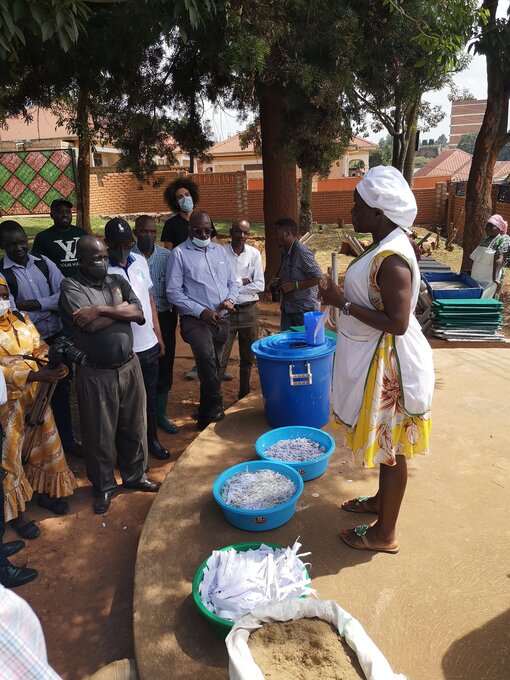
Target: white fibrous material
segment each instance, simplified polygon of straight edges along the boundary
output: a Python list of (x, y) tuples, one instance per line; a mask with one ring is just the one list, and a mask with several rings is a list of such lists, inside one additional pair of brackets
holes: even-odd
[(309, 587), (310, 580), (305, 570), (305, 565), (300, 558), (311, 554), (307, 553), (297, 554), (302, 545), (297, 540), (292, 547), (274, 549), (263, 544), (257, 549), (252, 549), (245, 552), (238, 552), (234, 549), (213, 552), (207, 561), (203, 578), (199, 586), (199, 592), (202, 602), (208, 610), (224, 619), (236, 620), (244, 614), (259, 606), (301, 597), (303, 595), (315, 595), (316, 591)]
[(253, 472), (246, 471), (236, 474), (226, 481), (221, 490), (220, 496), (224, 503), (233, 507), (245, 510), (262, 510), (272, 508), (287, 502), (297, 491), (296, 485), (286, 476), (272, 470), (260, 470)]
[(264, 452), (265, 457), (284, 462), (302, 462), (312, 460), (321, 457), (325, 452), (325, 448), (317, 442), (307, 438), (300, 437), (293, 439), (286, 439), (276, 442), (267, 448)]

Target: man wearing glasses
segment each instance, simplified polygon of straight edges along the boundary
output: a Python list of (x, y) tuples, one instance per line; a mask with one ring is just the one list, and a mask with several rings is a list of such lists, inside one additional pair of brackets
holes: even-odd
[(178, 310), (180, 317), (181, 336), (191, 347), (195, 358), (200, 385), (200, 403), (197, 413), (198, 419), (197, 428), (202, 431), (209, 423), (221, 420), (224, 416), (220, 377), (222, 353), (229, 334), (228, 312), (233, 312), (238, 290), (224, 249), (211, 241), (212, 229), (211, 218), (204, 212), (194, 211), (189, 220), (189, 238), (171, 251), (167, 269), (167, 298)]

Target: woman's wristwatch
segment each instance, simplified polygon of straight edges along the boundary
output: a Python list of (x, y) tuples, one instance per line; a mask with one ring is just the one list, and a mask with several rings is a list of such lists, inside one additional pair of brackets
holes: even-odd
[(352, 303), (350, 301), (346, 301), (343, 306), (341, 311), (344, 315), (349, 316), (350, 314), (350, 308)]

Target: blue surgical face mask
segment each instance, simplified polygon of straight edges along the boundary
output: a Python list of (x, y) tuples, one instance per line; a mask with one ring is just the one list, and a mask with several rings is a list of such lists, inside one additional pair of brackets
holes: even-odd
[(210, 245), (211, 241), (211, 237), (205, 240), (201, 240), (193, 236), (192, 241), (194, 245), (200, 248), (204, 248)]
[(193, 200), (191, 196), (182, 196), (178, 201), (179, 206), (182, 212), (183, 212), (187, 213), (192, 211), (194, 206)]

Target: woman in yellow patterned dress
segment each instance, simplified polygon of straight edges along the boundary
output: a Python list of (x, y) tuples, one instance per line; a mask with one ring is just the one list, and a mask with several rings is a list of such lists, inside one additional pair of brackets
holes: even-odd
[(371, 232), (374, 244), (348, 267), (343, 293), (328, 277), (321, 284), (319, 295), (324, 303), (334, 305), (341, 309), (333, 381), (333, 409), (336, 422), (344, 436), (344, 443), (366, 467), (380, 464), (378, 492), (372, 497), (364, 496), (344, 502), (341, 507), (348, 512), (378, 514), (378, 519), (371, 525), (364, 524), (341, 532), (340, 536), (347, 545), (356, 549), (396, 553), (399, 549), (396, 534), (396, 524), (407, 481), (407, 459), (418, 453), (427, 453), (430, 427), (430, 408), (434, 384), (434, 373), (431, 349), (413, 313), (419, 295), (420, 275), (414, 251), (405, 232), (414, 221), (417, 211), (415, 199), (405, 179), (395, 168), (379, 166), (370, 170), (356, 188), (352, 213), (353, 228), (358, 232)]
[(5, 377), (7, 387), (8, 403), (0, 407), (0, 419), (5, 435), (3, 446), (3, 466), (8, 473), (3, 482), (5, 497), (5, 521), (13, 520), (13, 527), (22, 538), (36, 538), (41, 533), (34, 522), (28, 522), (24, 516), (25, 505), (32, 497), (34, 491), (38, 493), (38, 504), (58, 514), (67, 514), (70, 506), (61, 498), (72, 494), (76, 484), (73, 474), (67, 465), (52, 413), (50, 409), (46, 412), (43, 423), (37, 428), (33, 446), (26, 466), (22, 465), (22, 451), (25, 433), (25, 416), (32, 406), (41, 382), (50, 383), (57, 382), (67, 374), (67, 368), (62, 364), (55, 368), (39, 367), (38, 363), (22, 356), (44, 357), (49, 350), (27, 315), (22, 319), (5, 307), (9, 300), (8, 288), (4, 279), (0, 275), (0, 367)]

